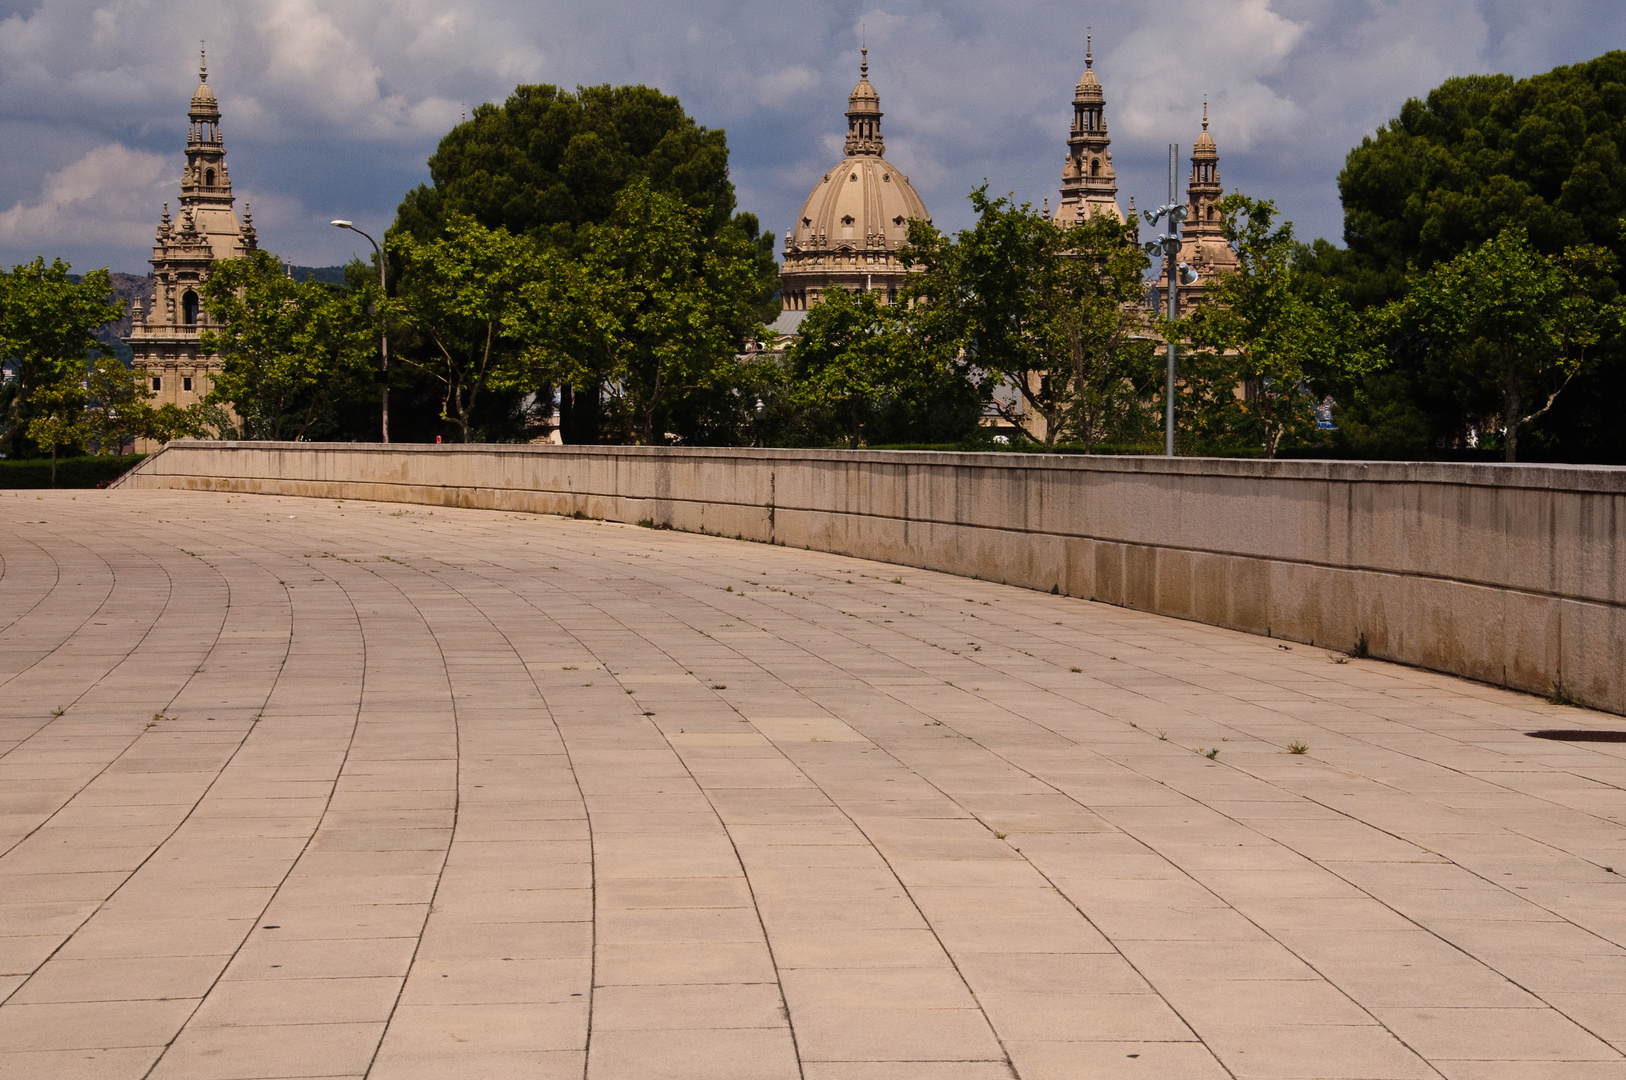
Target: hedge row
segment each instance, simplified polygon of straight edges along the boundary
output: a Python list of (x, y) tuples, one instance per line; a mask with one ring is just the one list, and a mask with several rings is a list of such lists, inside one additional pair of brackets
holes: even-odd
[[(56, 488), (93, 488), (105, 486), (144, 459), (146, 455), (133, 454), (121, 456), (84, 456), (58, 459), (56, 470)], [(51, 463), (49, 459), (37, 460), (0, 460), (0, 489), (30, 489), (51, 487)]]

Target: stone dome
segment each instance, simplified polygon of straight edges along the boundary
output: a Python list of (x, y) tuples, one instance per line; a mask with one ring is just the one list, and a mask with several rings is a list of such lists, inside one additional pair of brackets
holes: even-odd
[(856, 155), (845, 158), (829, 170), (805, 200), (789, 240), (799, 246), (835, 249), (846, 247), (861, 249), (882, 245), (894, 250), (905, 241), (910, 218), (929, 219), (924, 203), (903, 174), (879, 156)]
[(781, 274), (782, 298), (787, 310), (805, 310), (831, 289), (883, 292), (891, 303), (909, 272), (897, 262), (896, 251), (905, 243), (910, 219), (931, 220), (924, 204), (903, 173), (885, 160), (879, 96), (867, 77), (867, 49), (859, 81), (849, 98), (846, 156), (825, 173), (804, 202), (796, 221), (786, 233)]

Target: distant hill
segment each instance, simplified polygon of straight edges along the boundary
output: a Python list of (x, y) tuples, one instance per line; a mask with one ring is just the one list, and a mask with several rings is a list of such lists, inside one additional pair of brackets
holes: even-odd
[(343, 265), (323, 267), (315, 267), (295, 266), (291, 268), (294, 279), (300, 281), (313, 280), (330, 284), (342, 285), (346, 284)]
[(114, 298), (122, 304), (124, 312), (120, 319), (104, 326), (97, 333), (97, 337), (111, 346), (119, 359), (128, 365), (133, 360), (133, 351), (121, 340), (131, 332), (130, 302), (139, 299), (146, 311), (150, 314), (155, 293), (155, 280), (150, 274), (143, 276), (116, 272), (111, 274)]

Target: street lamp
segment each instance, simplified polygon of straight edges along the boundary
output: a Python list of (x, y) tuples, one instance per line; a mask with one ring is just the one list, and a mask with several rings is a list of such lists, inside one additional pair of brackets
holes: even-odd
[(331, 226), (356, 232), (368, 240), (374, 248), (378, 258), (380, 273), (380, 298), (379, 307), (381, 342), (381, 369), (380, 373), (381, 397), (381, 422), (382, 442), (390, 443), (389, 426), (387, 327), (384, 316), (384, 302), (387, 297), (385, 279), (385, 259), (377, 242), (368, 234), (357, 228), (349, 220), (337, 219), (330, 222)]
[[(1194, 285), (1200, 277), (1187, 263), (1176, 261), (1181, 247), (1179, 226), (1187, 216), (1187, 206), (1177, 202), (1177, 144), (1169, 146), (1169, 202), (1154, 212), (1144, 212), (1148, 224), (1156, 225), (1161, 218), (1167, 221), (1167, 233), (1143, 245), (1144, 252), (1153, 257), (1162, 255), (1168, 268), (1167, 315), (1171, 323), (1176, 319), (1178, 311), (1178, 287)], [(1174, 406), (1176, 374), (1176, 345), (1172, 337), (1167, 346), (1166, 407), (1165, 411), (1166, 456), (1175, 456), (1175, 429)]]

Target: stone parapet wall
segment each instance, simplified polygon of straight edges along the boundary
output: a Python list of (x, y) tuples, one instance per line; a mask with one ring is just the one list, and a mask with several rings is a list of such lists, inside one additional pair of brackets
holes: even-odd
[(179, 442), (144, 462), (121, 482), (124, 488), (173, 488), (374, 500), (587, 516), (815, 549), (1004, 582), (1412, 664), (1546, 695), (1556, 687), (1590, 706), (1626, 713), (1626, 468), (1091, 457), (863, 451)]

